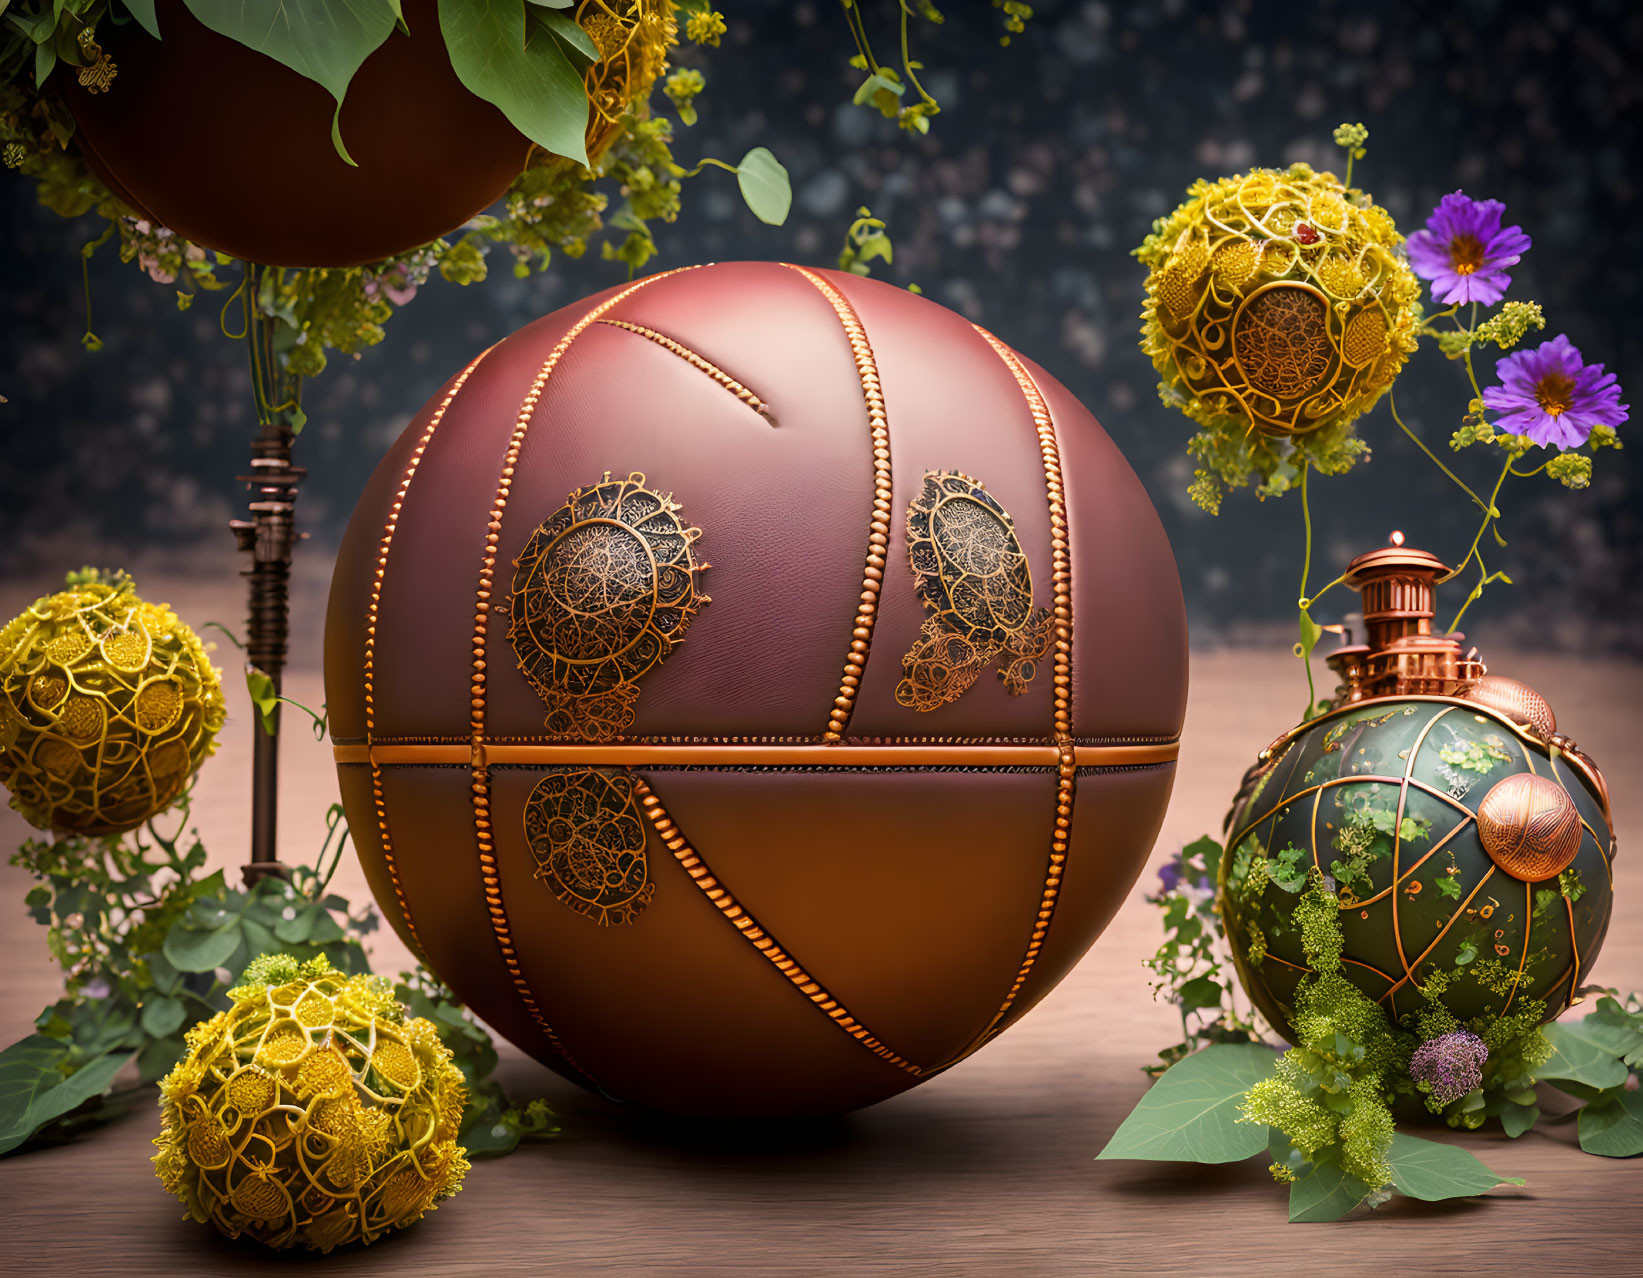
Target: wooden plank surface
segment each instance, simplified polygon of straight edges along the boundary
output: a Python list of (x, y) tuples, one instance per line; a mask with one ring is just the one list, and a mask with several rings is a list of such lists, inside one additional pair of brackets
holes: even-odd
[[(335, 1274), (674, 1273), (953, 1274), (1393, 1272), (1640, 1273), (1633, 1223), (1643, 1205), (1643, 1161), (1613, 1162), (1581, 1154), (1568, 1130), (1509, 1141), (1499, 1134), (1455, 1136), (1499, 1172), (1527, 1177), (1528, 1186), (1464, 1204), (1428, 1205), (1399, 1200), (1371, 1216), (1332, 1226), (1287, 1226), (1283, 1195), (1258, 1160), (1218, 1169), (1091, 1161), (1145, 1086), (1138, 1067), (1173, 1035), (1174, 1011), (1151, 1002), (1141, 960), (1159, 940), (1156, 911), (1141, 900), (1142, 884), (1082, 965), (1024, 1022), (971, 1060), (904, 1096), (847, 1118), (794, 1128), (678, 1127), (640, 1119), (577, 1091), (505, 1046), (505, 1076), (520, 1092), (547, 1094), (560, 1112), (565, 1134), (555, 1143), (476, 1165), (462, 1194), (403, 1236), (331, 1256), (324, 1268)], [(285, 1267), (288, 1263), (184, 1221), (146, 1164), (158, 1114), (147, 1101), (110, 1127), (0, 1161), (0, 1204), (6, 1219), (0, 1273), (233, 1274)], [(1643, 666), (1495, 653), (1494, 669), (1525, 679), (1549, 696), (1565, 729), (1602, 764), (1612, 781), (1622, 846), (1614, 879), (1621, 903), (1594, 978), (1626, 988), (1643, 987), (1643, 938), (1635, 924), (1643, 865), (1627, 846), (1643, 825), (1643, 804), (1630, 780), (1643, 773), (1637, 718)], [(1217, 829), (1228, 798), (1254, 751), (1290, 724), (1305, 697), (1295, 667), (1280, 654), (1195, 653), (1192, 698), (1178, 783), (1159, 849)], [(39, 931), (21, 911), (25, 875), (1, 870), (0, 1035), (19, 1037), (57, 988)], [(233, 864), (246, 841), (249, 728), (242, 718), (205, 774), (196, 815), (220, 863)], [(286, 756), (284, 857), (309, 857), (335, 792), (327, 753), (292, 717)], [(193, 616), (235, 616), (232, 593), (212, 591)], [(317, 674), (298, 671), (290, 691), (312, 705), (322, 700)], [(379, 970), (395, 970), (405, 955), (389, 937), (374, 955)], [(339, 890), (363, 898), (364, 883), (351, 861), (339, 874)], [(12, 847), (25, 830), (12, 812), (0, 816), (0, 840)], [(7, 585), (0, 597), (8, 616), (28, 593)]]

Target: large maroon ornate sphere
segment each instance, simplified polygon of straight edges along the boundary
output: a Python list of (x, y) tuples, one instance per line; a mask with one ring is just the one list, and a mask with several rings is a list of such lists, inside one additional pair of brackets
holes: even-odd
[(610, 290), (530, 324), (460, 371), (409, 427), (366, 487), (339, 555), (328, 615), (326, 681), (343, 797), (373, 891), (393, 926), (489, 1024), (566, 1076), (645, 1107), (711, 1116), (839, 1112), (887, 1098), (952, 1065), (1020, 1019), (1079, 959), (1122, 901), (1148, 854), (1169, 797), (1187, 682), (1180, 585), (1165, 537), (1139, 481), (1090, 414), (1040, 369), (955, 313), (884, 283), (784, 265), (742, 262), (673, 272)]

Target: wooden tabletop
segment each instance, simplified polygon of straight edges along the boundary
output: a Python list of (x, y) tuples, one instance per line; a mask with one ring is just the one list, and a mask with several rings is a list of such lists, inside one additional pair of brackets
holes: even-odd
[[(1566, 1127), (1556, 1135), (1423, 1134), (1462, 1142), (1498, 1172), (1526, 1177), (1528, 1186), (1469, 1202), (1427, 1205), (1399, 1199), (1377, 1212), (1336, 1225), (1288, 1226), (1283, 1191), (1269, 1181), (1262, 1159), (1219, 1168), (1091, 1161), (1146, 1085), (1139, 1067), (1173, 1036), (1174, 1011), (1151, 1001), (1140, 961), (1159, 941), (1157, 911), (1142, 900), (1143, 883), (1083, 963), (1021, 1024), (966, 1063), (899, 1098), (845, 1118), (799, 1127), (673, 1127), (640, 1120), (574, 1089), (504, 1045), (504, 1077), (522, 1093), (549, 1096), (565, 1132), (555, 1142), (475, 1165), (460, 1196), (402, 1235), (311, 1262), (335, 1274), (676, 1273), (928, 1274), (1289, 1273), (1631, 1274), (1643, 1269), (1633, 1224), (1643, 1206), (1643, 1160), (1615, 1162), (1582, 1154)], [(121, 1120), (58, 1145), (0, 1160), (1, 1272), (23, 1274), (238, 1274), (294, 1263), (184, 1221), (146, 1163), (159, 1115), (146, 1100)], [(1643, 666), (1495, 653), (1492, 668), (1524, 679), (1549, 696), (1563, 728), (1602, 764), (1613, 784), (1621, 848), (1614, 881), (1620, 904), (1594, 979), (1626, 988), (1643, 988), (1643, 936), (1634, 922), (1643, 890), (1643, 857), (1627, 854), (1643, 825), (1643, 801), (1628, 780), (1643, 775), (1643, 739), (1636, 728)], [(1254, 752), (1290, 724), (1305, 699), (1296, 668), (1280, 654), (1197, 653), (1177, 792), (1158, 849), (1217, 830), (1229, 796)], [(55, 971), (21, 905), (26, 876), (0, 869), (0, 899), (8, 922), (0, 939), (0, 1034), (15, 1039), (56, 992)], [(203, 776), (196, 816), (220, 863), (234, 864), (246, 843), (249, 730), (242, 717)], [(335, 792), (327, 750), (292, 721), (286, 753), (284, 859), (309, 857)], [(317, 674), (297, 672), (291, 693), (313, 705), (322, 700)], [(407, 960), (390, 937), (373, 956), (379, 970), (393, 971)], [(338, 875), (339, 890), (363, 898), (364, 881), (351, 863)], [(25, 829), (10, 811), (0, 818), (0, 840), (12, 847)], [(0, 588), (0, 612), (27, 601)], [(212, 615), (236, 615), (230, 597)]]

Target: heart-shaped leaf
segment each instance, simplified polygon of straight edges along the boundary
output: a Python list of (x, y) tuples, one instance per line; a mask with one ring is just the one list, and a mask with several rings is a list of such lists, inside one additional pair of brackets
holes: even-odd
[(1594, 1155), (1615, 1158), (1630, 1157), (1643, 1153), (1643, 1093), (1633, 1090), (1621, 1091), (1614, 1099), (1600, 1106), (1588, 1106), (1580, 1112), (1578, 1123), (1579, 1142), (1583, 1150)]
[(498, 107), (519, 132), (546, 150), (587, 166), (585, 138), (589, 107), (584, 83), (559, 42), (544, 30), (530, 31), (524, 6), (517, 0), (439, 0), (440, 23), (454, 71), (469, 91)]
[(1350, 1213), (1372, 1192), (1371, 1188), (1335, 1163), (1324, 1163), (1316, 1166), (1311, 1173), (1293, 1182), (1291, 1186), (1288, 1218), (1291, 1223), (1316, 1223), (1338, 1220)]
[(1596, 1090), (1603, 1090), (1625, 1084), (1629, 1072), (1626, 1066), (1610, 1049), (1603, 1034), (1595, 1033), (1582, 1022), (1549, 1024), (1541, 1030), (1554, 1051), (1552, 1058), (1534, 1072), (1536, 1077), (1547, 1081), (1568, 1080)]
[(108, 1089), (118, 1071), (130, 1057), (130, 1052), (109, 1053), (92, 1060), (67, 1077), (60, 1068), (68, 1053), (63, 1042), (34, 1033), (0, 1053), (0, 1155), (8, 1152), (34, 1135), (41, 1127)]
[(1472, 1154), (1456, 1146), (1427, 1140), (1403, 1133), (1395, 1133), (1388, 1158), (1392, 1171), (1392, 1183), (1398, 1191), (1406, 1196), (1427, 1201), (1436, 1201), (1485, 1193), (1500, 1184), (1523, 1185), (1523, 1179), (1498, 1176)]
[(1255, 1044), (1213, 1044), (1177, 1062), (1162, 1074), (1116, 1131), (1096, 1158), (1219, 1163), (1238, 1161), (1260, 1152), (1267, 1146), (1268, 1130), (1259, 1124), (1238, 1122), (1239, 1106), (1252, 1085), (1271, 1074), (1278, 1058), (1271, 1049)]
[(338, 104), (333, 116), (332, 139), (341, 157), (353, 164), (340, 137), (340, 109), (350, 81), (368, 56), (388, 38), (398, 17), (390, 0), (183, 0), (192, 14), (206, 27), (275, 60), (325, 88)]
[(793, 200), (788, 172), (767, 148), (757, 146), (744, 155), (736, 169), (739, 188), (747, 205), (761, 221), (771, 225), (783, 225), (788, 215)]

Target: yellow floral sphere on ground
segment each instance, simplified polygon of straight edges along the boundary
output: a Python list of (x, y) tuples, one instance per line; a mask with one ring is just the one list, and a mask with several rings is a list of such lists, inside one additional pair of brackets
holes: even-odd
[(11, 803), (32, 825), (91, 836), (117, 834), (138, 826), (177, 801), (201, 763), (215, 750), (215, 736), (226, 718), (221, 681), (196, 634), (167, 606), (144, 602), (124, 575), (110, 578), (90, 573), (72, 574), (66, 590), (40, 599), (0, 631), (0, 779), (12, 793)]
[(1190, 199), (1165, 220), (1140, 254), (1149, 268), (1143, 344), (1166, 383), (1187, 395), (1183, 411), (1205, 426), (1229, 416), (1270, 434), (1297, 435), (1355, 419), (1385, 392), (1413, 349), (1419, 282), (1397, 251), (1403, 240), (1389, 214), (1327, 174), (1298, 163), (1285, 172), (1258, 169), (1246, 175), (1193, 185)]
[(469, 1164), (456, 1140), (467, 1099), (463, 1078), (430, 1020), (408, 1017), (385, 977), (339, 974), (321, 957), (302, 964), (284, 954), (257, 959), (230, 995), (235, 1006), (188, 1031), (188, 1054), (161, 1083), (163, 1126), (154, 1160), (159, 1177), (195, 1219), (233, 1238), (244, 1234), (279, 1249), (301, 1244), (326, 1253), (341, 1243), (372, 1241), (390, 1229), (411, 1224), (458, 1190)]

